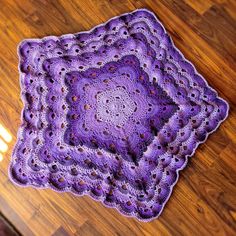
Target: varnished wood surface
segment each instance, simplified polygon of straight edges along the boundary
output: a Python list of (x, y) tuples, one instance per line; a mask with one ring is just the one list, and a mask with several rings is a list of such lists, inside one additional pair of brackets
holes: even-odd
[[(79, 235), (120, 235), (124, 236), (143, 235), (228, 235), (236, 235), (236, 73), (235, 69), (236, 45), (236, 0), (165, 0), (157, 1), (113, 0), (109, 1), (101, 0), (55, 1), (37, 0), (33, 1), (19, 0), (0, 0), (0, 123), (9, 131), (13, 138), (8, 145), (8, 149), (3, 155), (3, 159), (0, 163), (0, 211), (25, 236), (36, 235), (43, 236), (52, 235), (56, 236)], [(12, 184), (8, 179), (7, 170), (12, 149), (16, 139), (16, 135), (20, 122), (20, 114), (22, 107), (18, 78), (16, 46), (24, 38), (71, 33), (87, 30), (96, 25), (103, 22), (116, 15), (130, 11), (137, 8), (147, 8), (155, 12), (173, 38), (176, 45), (206, 79), (230, 105), (229, 117), (214, 134), (210, 135), (206, 143), (199, 146), (197, 152), (190, 160), (186, 169), (181, 172), (179, 181), (160, 218), (149, 223), (142, 223), (137, 220), (123, 217), (115, 209), (108, 209), (87, 197), (76, 197), (67, 193), (61, 194), (48, 190), (37, 190), (30, 188), (20, 188)]]
[(9, 226), (9, 222), (0, 215), (0, 234), (1, 236), (5, 235), (10, 236), (18, 236), (18, 234), (10, 224)]

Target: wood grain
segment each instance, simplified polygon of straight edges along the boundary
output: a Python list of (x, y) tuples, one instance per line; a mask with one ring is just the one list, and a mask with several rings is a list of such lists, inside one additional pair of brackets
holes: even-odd
[[(13, 138), (8, 145), (8, 149), (3, 155), (3, 159), (0, 163), (0, 211), (17, 229), (23, 235), (55, 236), (80, 235), (97, 235), (184, 235), (236, 235), (236, 73), (235, 69), (236, 63), (236, 4), (234, 0), (203, 0), (199, 1), (187, 0), (142, 0), (138, 1), (132, 0), (80, 0), (76, 1), (36, 0), (0, 0), (0, 123), (9, 131)], [(137, 9), (146, 8), (153, 11), (163, 23), (173, 39), (176, 45), (206, 79), (230, 105), (229, 117), (214, 134), (210, 135), (206, 143), (200, 145), (195, 155), (191, 159), (186, 169), (182, 171), (177, 185), (160, 218), (149, 223), (142, 223), (137, 220), (123, 217), (115, 209), (109, 209), (87, 197), (76, 197), (67, 193), (59, 194), (50, 190), (37, 190), (30, 188), (20, 188), (12, 184), (8, 178), (7, 171), (13, 146), (16, 140), (16, 133), (20, 123), (20, 116), (22, 105), (20, 98), (19, 76), (17, 68), (18, 62), (16, 51), (17, 44), (24, 38), (39, 37), (84, 31), (117, 15)]]
[(18, 236), (18, 235), (14, 228), (10, 225), (9, 224), (7, 220), (5, 219), (0, 215), (0, 235), (14, 236)]

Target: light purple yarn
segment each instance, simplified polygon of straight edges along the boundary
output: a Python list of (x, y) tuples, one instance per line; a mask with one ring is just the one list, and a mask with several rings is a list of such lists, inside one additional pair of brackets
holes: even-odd
[(18, 133), (18, 140), (13, 152), (9, 173), (13, 182), (21, 186), (32, 186), (38, 188), (51, 188), (57, 191), (71, 192), (77, 195), (88, 195), (109, 207), (114, 207), (127, 216), (131, 216), (143, 221), (150, 221), (160, 215), (178, 178), (178, 172), (185, 167), (188, 157), (192, 156), (198, 145), (206, 140), (208, 134), (213, 132), (228, 115), (228, 106), (196, 71), (193, 65), (185, 59), (175, 46), (162, 25), (151, 11), (141, 9), (114, 18), (90, 31), (56, 37), (52, 36), (41, 39), (29, 39), (22, 42), (18, 47), (20, 80), (24, 107), (22, 114), (22, 123)]

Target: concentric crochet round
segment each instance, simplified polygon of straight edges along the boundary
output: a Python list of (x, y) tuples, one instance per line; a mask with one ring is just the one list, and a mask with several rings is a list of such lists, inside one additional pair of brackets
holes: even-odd
[(110, 207), (114, 207), (127, 216), (132, 216), (144, 221), (149, 221), (159, 216), (178, 178), (178, 172), (186, 165), (188, 157), (192, 156), (199, 143), (204, 142), (209, 133), (213, 132), (226, 117), (228, 113), (228, 106), (196, 71), (192, 64), (188, 62), (175, 46), (162, 25), (151, 12), (141, 9), (112, 19), (106, 23), (98, 26), (90, 31), (58, 37), (51, 36), (41, 39), (24, 40), (18, 47), (20, 78), (24, 108), (22, 114), (22, 124), (19, 130), (17, 143), (14, 150), (9, 171), (12, 180), (21, 186), (31, 186), (39, 188), (51, 188), (57, 191), (69, 191), (77, 195), (88, 195)]

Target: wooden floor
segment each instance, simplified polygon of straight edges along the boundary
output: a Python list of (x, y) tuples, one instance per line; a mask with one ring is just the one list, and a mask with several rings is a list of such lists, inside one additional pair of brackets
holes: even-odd
[[(19, 0), (12, 1), (0, 0), (0, 124), (7, 129), (12, 136), (12, 141), (8, 143), (8, 150), (0, 155), (0, 205), (0, 211), (20, 233), (27, 236), (34, 235), (44, 236), (51, 235), (57, 236), (78, 235), (120, 235), (124, 236), (143, 235), (202, 235), (236, 235), (236, 70), (236, 0), (158, 0), (154, 1), (116, 0), (81, 0), (75, 1), (37, 0), (33, 1)], [(12, 184), (8, 179), (7, 170), (20, 121), (20, 114), (22, 107), (18, 77), (16, 47), (22, 39), (32, 37), (39, 37), (84, 31), (116, 15), (130, 11), (137, 8), (147, 8), (155, 12), (171, 35), (176, 45), (191, 62), (195, 65), (197, 69), (230, 105), (230, 112), (228, 118), (215, 133), (211, 135), (205, 144), (200, 145), (196, 153), (189, 162), (187, 168), (181, 172), (179, 181), (160, 218), (150, 223), (141, 223), (134, 219), (122, 217), (115, 209), (108, 209), (87, 197), (76, 198), (70, 194), (59, 194), (50, 190), (37, 190), (30, 188), (20, 188)]]

